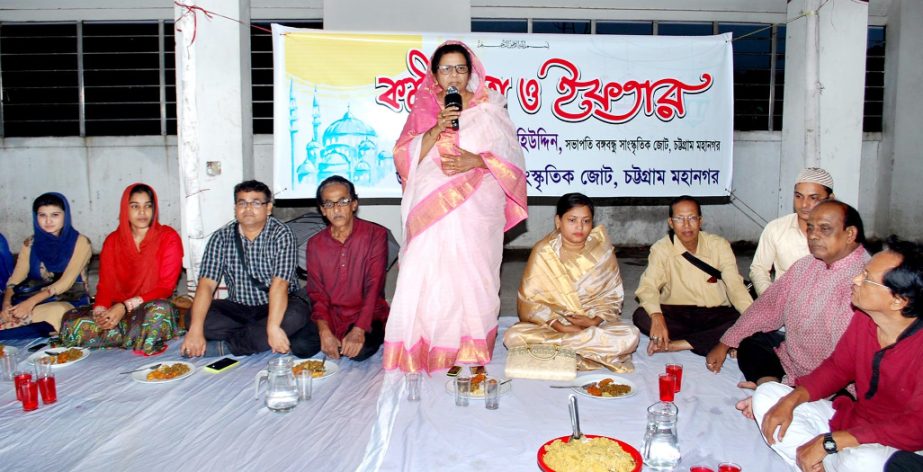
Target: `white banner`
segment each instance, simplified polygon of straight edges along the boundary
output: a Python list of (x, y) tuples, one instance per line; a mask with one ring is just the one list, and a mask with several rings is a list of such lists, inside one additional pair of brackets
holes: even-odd
[(510, 117), (516, 125), (527, 164), (529, 196), (555, 196), (576, 191), (599, 197), (634, 197), (679, 195), (728, 196), (732, 175), (733, 115), (732, 51), (730, 34), (704, 37), (513, 34), (469, 34), (465, 35), (350, 33), (297, 29), (273, 25), (274, 55), (274, 190), (279, 198), (314, 198), (317, 183), (335, 173), (353, 180), (362, 198), (400, 197), (401, 191), (392, 159), (392, 149), (413, 102), (414, 90), (428, 71), (428, 58), (436, 47), (448, 38), (466, 42), (483, 62), (488, 74), (488, 85), (507, 96)]

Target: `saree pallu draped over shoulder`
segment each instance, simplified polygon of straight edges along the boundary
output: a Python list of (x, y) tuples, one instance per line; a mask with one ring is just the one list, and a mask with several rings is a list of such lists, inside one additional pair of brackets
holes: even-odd
[[(448, 368), (457, 363), (486, 363), (490, 361), (497, 333), (497, 319), (499, 312), (499, 270), (502, 257), (503, 233), (525, 219), (527, 210), (524, 158), (513, 125), (508, 116), (503, 97), (485, 88), (483, 67), (472, 52), (469, 85), (473, 95), (459, 119), (459, 131), (446, 130), (427, 154), (420, 159), (423, 134), (434, 125), (441, 107), (436, 98), (440, 89), (429, 74), (418, 89), (414, 107), (395, 148), (395, 164), (401, 177), (404, 190), (401, 207), (404, 235), (397, 286), (386, 330), (383, 366), (389, 370), (399, 368), (404, 371), (429, 371)], [(448, 177), (441, 168), (441, 154), (455, 154), (455, 146), (480, 155), (486, 168), (479, 168)]]
[[(564, 261), (560, 256), (561, 236), (556, 230), (537, 243), (531, 254), (524, 273), (518, 296), (518, 311), (521, 322), (514, 325), (505, 334), (504, 343), (508, 348), (536, 344), (554, 344), (574, 350), (578, 356), (578, 370), (592, 370), (604, 367), (614, 372), (633, 372), (631, 354), (637, 349), (640, 334), (636, 327), (621, 322), (620, 315), (624, 294), (618, 264), (610, 241), (603, 226), (597, 226), (590, 234), (583, 251), (575, 258)], [(586, 328), (576, 333), (561, 333), (549, 326), (552, 321), (569, 324), (565, 315), (581, 315), (603, 319), (599, 326)]]

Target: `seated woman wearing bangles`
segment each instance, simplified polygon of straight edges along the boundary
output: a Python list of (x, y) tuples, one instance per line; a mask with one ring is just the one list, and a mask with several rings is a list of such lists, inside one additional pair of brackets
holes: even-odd
[(106, 238), (100, 256), (99, 284), (93, 308), (71, 310), (65, 315), (60, 337), (64, 345), (97, 348), (119, 348), (140, 350), (145, 354), (154, 354), (164, 348), (163, 342), (181, 334), (178, 328), (178, 313), (168, 299), (172, 296), (180, 274), (183, 251), (180, 237), (173, 228), (159, 223), (157, 195), (147, 184), (130, 184), (122, 194), (118, 228)]
[(509, 348), (543, 343), (559, 345), (575, 351), (578, 357), (578, 370), (592, 370), (604, 367), (614, 372), (629, 372), (633, 370), (631, 355), (638, 346), (640, 334), (638, 328), (621, 322), (620, 316), (624, 295), (621, 277), (613, 247), (603, 226), (593, 227), (594, 204), (587, 196), (577, 193), (570, 193), (561, 197), (557, 204), (554, 230), (535, 245), (526, 266), (518, 295), (518, 312), (521, 322), (514, 325), (505, 332), (504, 343)]
[(60, 328), (61, 320), (65, 312), (77, 306), (88, 305), (90, 301), (86, 285), (88, 264), (92, 255), (90, 241), (72, 226), (69, 203), (62, 194), (50, 192), (41, 195), (33, 201), (33, 235), (22, 244), (14, 270), (8, 281), (0, 314), (0, 329), (10, 329), (34, 323), (47, 322), (56, 331)]

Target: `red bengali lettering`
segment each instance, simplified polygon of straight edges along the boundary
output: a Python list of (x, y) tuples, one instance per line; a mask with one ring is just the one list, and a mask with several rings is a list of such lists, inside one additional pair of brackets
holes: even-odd
[(520, 78), (518, 82), (518, 99), (521, 109), (528, 114), (534, 114), (538, 112), (541, 107), (541, 89), (540, 82), (535, 78), (525, 79)]
[[(615, 82), (602, 83), (600, 79), (581, 80), (579, 68), (571, 62), (562, 58), (550, 58), (540, 66), (538, 78), (545, 79), (553, 68), (563, 69), (566, 73), (558, 80), (556, 88), (559, 95), (553, 102), (552, 113), (562, 121), (579, 122), (593, 116), (602, 121), (615, 124), (630, 122), (643, 110), (646, 116), (656, 115), (659, 120), (667, 122), (677, 117), (681, 118), (685, 116), (685, 98), (687, 94), (696, 94), (706, 92), (714, 82), (712, 76), (706, 72), (701, 75), (699, 84), (688, 84), (674, 78), (664, 78), (654, 82), (630, 80), (622, 84)], [(520, 104), (527, 113), (529, 109), (538, 109), (535, 91), (524, 85), (524, 80), (519, 81)], [(622, 107), (616, 107), (623, 98)]]
[(485, 83), (487, 87), (505, 96), (506, 96), (508, 92), (511, 87), (511, 80), (508, 78), (503, 79), (491, 76), (488, 75), (485, 80)]
[(410, 76), (396, 80), (382, 75), (375, 78), (375, 89), (384, 89), (376, 98), (376, 103), (397, 112), (411, 109), (416, 91), (428, 71), (429, 60), (422, 51), (415, 49), (410, 49), (406, 57), (406, 66)]

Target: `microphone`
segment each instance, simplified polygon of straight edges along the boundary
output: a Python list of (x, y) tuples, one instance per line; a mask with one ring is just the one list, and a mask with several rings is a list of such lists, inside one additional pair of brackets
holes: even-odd
[[(455, 86), (449, 86), (446, 91), (445, 98), (445, 106), (448, 110), (449, 107), (456, 107), (460, 112), (463, 107), (462, 98), (458, 90)], [(457, 130), (459, 129), (459, 123), (458, 119), (453, 119), (451, 123), (452, 129)]]

